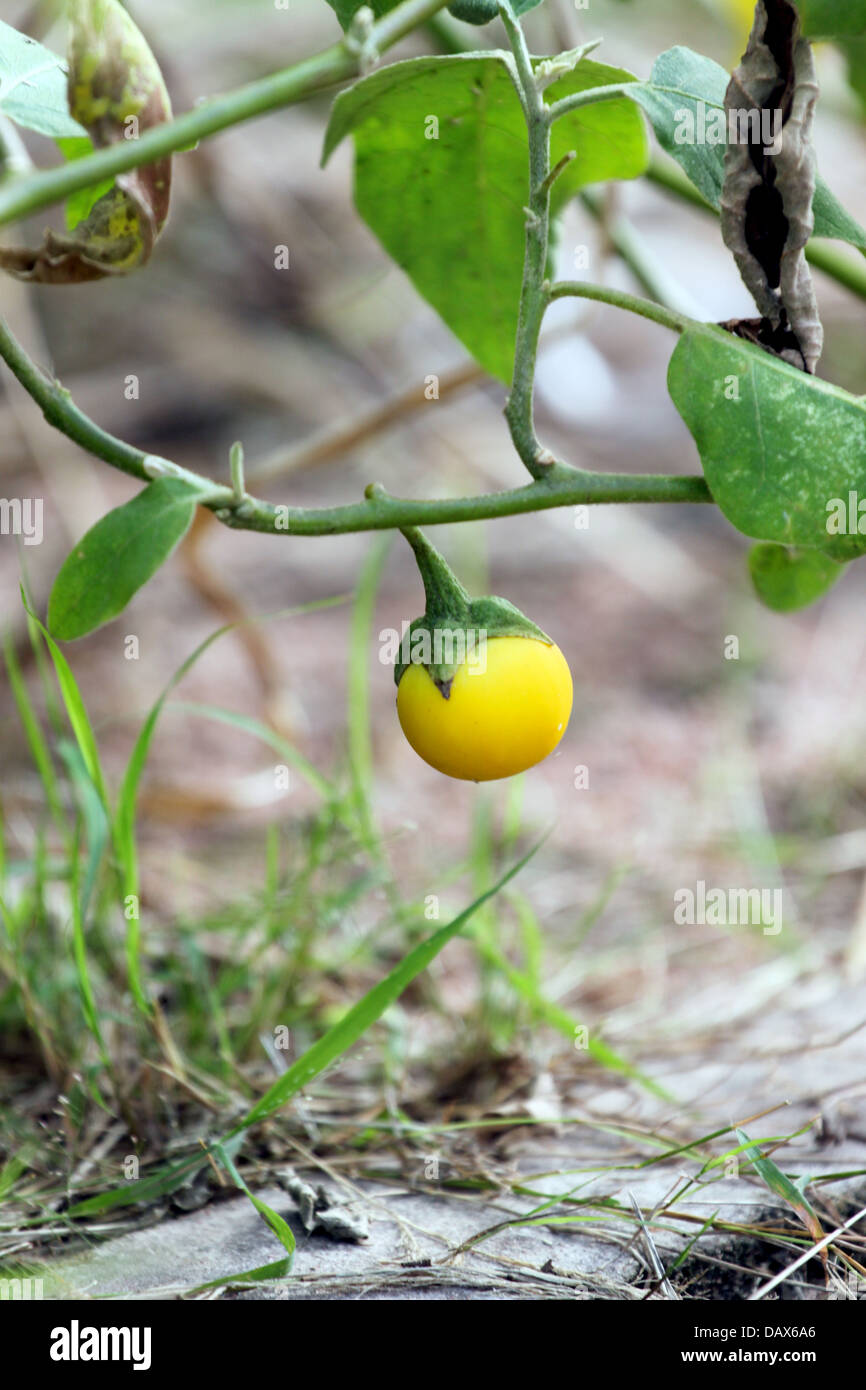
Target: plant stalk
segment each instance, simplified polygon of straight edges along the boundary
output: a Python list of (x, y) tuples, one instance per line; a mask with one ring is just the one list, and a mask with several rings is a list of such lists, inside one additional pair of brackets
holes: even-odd
[(529, 151), (529, 199), (526, 214), (524, 270), (516, 334), (513, 377), (505, 412), (505, 416), (516, 451), (533, 477), (540, 479), (555, 462), (553, 456), (542, 447), (536, 435), (533, 410), (534, 381), (539, 339), (547, 302), (544, 286), (548, 258), (551, 184), (549, 112), (534, 73), (524, 35), (508, 0), (500, 0), (500, 14), (512, 48), (513, 64), (510, 68), (527, 124)]

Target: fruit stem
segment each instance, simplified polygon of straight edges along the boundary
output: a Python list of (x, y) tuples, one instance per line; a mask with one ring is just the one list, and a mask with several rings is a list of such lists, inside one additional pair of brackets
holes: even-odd
[(413, 550), (424, 587), (426, 600), (426, 617), (428, 621), (447, 620), (454, 622), (465, 621), (468, 617), (470, 599), (468, 594), (441, 554), (417, 527), (409, 526), (399, 529)]

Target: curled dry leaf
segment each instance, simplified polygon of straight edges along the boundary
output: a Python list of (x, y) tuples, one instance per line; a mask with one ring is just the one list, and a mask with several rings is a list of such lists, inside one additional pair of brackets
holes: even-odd
[(276, 1174), (277, 1180), (293, 1199), (301, 1222), (308, 1234), (318, 1232), (335, 1241), (360, 1243), (369, 1239), (369, 1225), (366, 1215), (355, 1206), (336, 1198), (321, 1186), (314, 1188), (297, 1175), (292, 1167), (286, 1166)]
[[(71, 6), (68, 89), (70, 114), (86, 130), (95, 148), (104, 148), (122, 140), (135, 139), (146, 130), (170, 118), (171, 107), (161, 72), (143, 36), (118, 0), (78, 0)], [(168, 215), (171, 180), (171, 156), (118, 176), (114, 186), (96, 201), (87, 217), (67, 236), (48, 229), (39, 249), (0, 248), (0, 267), (22, 279), (48, 284), (78, 283), (133, 271), (147, 262)]]
[(757, 0), (754, 25), (743, 60), (732, 76), (725, 98), (729, 135), (725, 157), (725, 177), (721, 203), (723, 236), (762, 315), (761, 319), (732, 321), (722, 326), (758, 343), (794, 365), (813, 373), (823, 347), (823, 331), (804, 249), (813, 229), (813, 202), (816, 174), (811, 128), (819, 90), (811, 47), (801, 36), (798, 10), (789, 0)]

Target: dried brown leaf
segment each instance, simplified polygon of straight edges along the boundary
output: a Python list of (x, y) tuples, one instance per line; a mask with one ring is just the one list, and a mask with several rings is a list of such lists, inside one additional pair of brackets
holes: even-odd
[[(811, 46), (801, 37), (798, 10), (789, 0), (758, 0), (754, 24), (743, 60), (732, 76), (724, 101), (730, 127), (749, 138), (728, 140), (725, 158), (725, 178), (721, 202), (723, 236), (762, 315), (757, 328), (751, 320), (726, 325), (809, 372), (814, 372), (823, 344), (823, 331), (804, 249), (815, 225), (812, 208), (816, 177), (812, 135), (814, 112), (819, 92)], [(735, 113), (748, 113), (739, 122)]]

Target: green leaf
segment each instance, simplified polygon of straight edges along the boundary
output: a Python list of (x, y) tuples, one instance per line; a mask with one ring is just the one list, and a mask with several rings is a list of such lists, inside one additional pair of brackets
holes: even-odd
[(62, 641), (79, 638), (119, 615), (135, 593), (165, 561), (188, 529), (195, 510), (197, 490), (180, 479), (162, 478), (151, 483), (127, 503), (111, 511), (91, 528), (68, 556), (56, 578), (49, 601), (48, 620), (53, 634)]
[(122, 1185), (75, 1203), (68, 1210), (66, 1215), (73, 1219), (104, 1214), (118, 1207), (143, 1203), (151, 1203), (160, 1197), (169, 1195), (191, 1180), (207, 1161), (206, 1153), (199, 1153), (159, 1170), (145, 1178), (126, 1182)]
[(47, 803), (59, 832), (63, 834), (65, 829), (62, 797), (59, 783), (47, 742), (22, 675), (11, 637), (7, 634), (3, 643), (3, 654), (10, 686), (29, 749), (43, 786)]
[(831, 38), (841, 36), (852, 36), (866, 33), (866, 0), (798, 0), (803, 33), (810, 38)]
[(751, 1142), (743, 1130), (737, 1128), (735, 1132), (743, 1147), (743, 1151), (769, 1191), (791, 1206), (814, 1240), (818, 1242), (823, 1238), (824, 1232), (817, 1216), (801, 1189), (788, 1178), (769, 1157), (765, 1156), (759, 1148)]
[(63, 60), (32, 39), (0, 20), (0, 111), (19, 125), (51, 137), (80, 137), (86, 133), (69, 113), (66, 66)]
[(398, 965), (347, 1012), (344, 1017), (307, 1050), (269, 1089), (228, 1137), (260, 1121), (279, 1109), (323, 1071), (341, 1057), (398, 998), (416, 976), (424, 970), (450, 940), (458, 934), (482, 904), (494, 897), (526, 864), (539, 849), (538, 843), (490, 888), (480, 895), (451, 922), (434, 933), (408, 953)]
[[(114, 186), (114, 180), (109, 178), (72, 194), (65, 203), (65, 217), (67, 229), (71, 231), (88, 217), (97, 201)], [(67, 162), (82, 158), (94, 152), (94, 145), (87, 135), (81, 137), (58, 139), (56, 143)]]
[[(90, 974), (90, 963), (85, 934), (85, 920), (80, 883), (80, 869), (77, 852), (70, 858), (70, 901), (72, 921), (72, 953), (76, 971), (83, 1015), (88, 1028), (96, 1043), (105, 1068), (110, 1074), (112, 1065), (99, 1022), (99, 1015)], [(101, 850), (97, 847), (96, 852), (101, 856)]]
[[(724, 144), (707, 144), (690, 136), (689, 124), (681, 113), (690, 112), (694, 135), (710, 133), (707, 124), (701, 120), (698, 103), (704, 102), (706, 116), (712, 120), (712, 111), (723, 110), (729, 74), (717, 63), (684, 47), (675, 47), (661, 54), (654, 64), (649, 82), (635, 84), (629, 94), (646, 112), (662, 148), (673, 157), (706, 200), (718, 211), (724, 175)], [(842, 206), (819, 176), (814, 199), (814, 236), (845, 241), (866, 251), (866, 231)]]
[(287, 1256), (279, 1260), (251, 1269), (234, 1273), (197, 1285), (189, 1292), (198, 1293), (211, 1289), (232, 1288), (265, 1281), (274, 1281), (283, 1279), (291, 1272), (292, 1256)]
[(98, 747), (84, 702), (67, 660), (51, 635), (29, 606), (22, 592), (22, 598), (26, 610), (48, 646), (66, 712), (87, 771), (103, 802), (107, 806), (108, 799), (100, 761)]
[[(527, 191), (527, 134), (517, 95), (503, 63), (496, 55), (469, 54), (408, 60), (377, 71), (342, 93), (335, 101), (325, 141), (324, 161), (349, 132), (356, 144), (355, 201), (359, 212), (390, 254), (465, 346), (490, 373), (504, 381), (510, 380), (523, 264)], [(553, 185), (552, 204), (554, 213), (586, 183), (636, 177), (645, 169), (648, 155), (644, 126), (630, 101), (621, 99), (590, 105), (559, 119), (552, 130), (553, 164), (572, 150), (578, 153)], [(635, 80), (625, 71), (586, 60), (548, 89), (551, 101), (580, 90)], [(438, 122), (438, 138), (425, 138), (433, 116)]]
[[(289, 1273), (296, 1245), (294, 1234), (285, 1219), (261, 1199), (253, 1193), (239, 1173), (227, 1149), (217, 1141), (212, 1146), (215, 1157), (222, 1163), (239, 1189), (244, 1192), (257, 1212), (280, 1242), (288, 1255), (288, 1260), (279, 1262), (283, 1273)], [(262, 1266), (255, 1273), (262, 1278)], [(272, 1270), (274, 1265), (263, 1267)]]
[(817, 550), (796, 550), (769, 543), (762, 543), (752, 548), (749, 558), (750, 575), (757, 594), (766, 606), (778, 612), (791, 612), (807, 606), (827, 592), (843, 572), (841, 565), (829, 556)]
[(776, 356), (710, 325), (690, 328), (680, 339), (669, 365), (668, 386), (673, 401), (695, 439), (712, 496), (728, 520), (745, 535), (786, 545), (818, 548), (839, 560), (850, 559), (866, 550), (866, 517), (858, 516), (857, 489), (866, 494), (866, 406), (862, 399), (787, 364)]
[(109, 821), (105, 805), (95, 785), (87, 772), (79, 747), (65, 739), (59, 739), (58, 751), (66, 767), (81, 810), (87, 841), (87, 860), (80, 894), (82, 918), (87, 918), (109, 836)]

